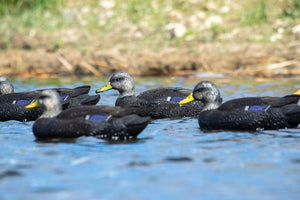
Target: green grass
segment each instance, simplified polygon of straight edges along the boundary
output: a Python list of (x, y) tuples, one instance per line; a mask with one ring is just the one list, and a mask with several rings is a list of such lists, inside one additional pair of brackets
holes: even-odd
[(285, 17), (289, 17), (294, 19), (298, 18), (299, 20), (300, 16), (300, 1), (298, 0), (284, 0), (284, 4), (282, 8), (282, 16)]
[(24, 14), (24, 12), (33, 12), (40, 15), (41, 14), (46, 10), (56, 10), (63, 6), (63, 0), (1, 0), (0, 3), (0, 16), (10, 15), (19, 16)]
[[(223, 34), (231, 34), (232, 31), (239, 30), (239, 35), (230, 39), (238, 42), (243, 41), (249, 41), (249, 32), (254, 32), (262, 38), (268, 38), (275, 31), (271, 28), (277, 19), (288, 19), (288, 27), (292, 27), (300, 22), (300, 4), (299, 0), (280, 0), (275, 2), (264, 0), (234, 1), (219, 0), (211, 1), (207, 0), (191, 3), (190, 1), (176, 0), (154, 0), (150, 1), (140, 0), (112, 0), (114, 4), (113, 8), (109, 9), (104, 8), (98, 3), (102, 1), (89, 0), (83, 1), (70, 0), (66, 1), (62, 0), (0, 0), (0, 49), (8, 48), (13, 45), (13, 39), (15, 35), (25, 37), (23, 38), (34, 37), (32, 34), (49, 38), (42, 43), (49, 43), (50, 47), (54, 45), (53, 40), (61, 46), (71, 44), (63, 39), (64, 32), (72, 30), (81, 37), (74, 41), (76, 47), (88, 42), (97, 40), (102, 46), (106, 47), (113, 46), (117, 43), (133, 43), (141, 46), (145, 45), (153, 49), (158, 49), (163, 46), (169, 46), (180, 47), (186, 43), (188, 45), (198, 41), (203, 42), (207, 42), (222, 41)], [(176, 37), (171, 39), (169, 31), (165, 28), (168, 23), (180, 23), (186, 25), (186, 34), (182, 37)], [(212, 16), (218, 16), (222, 18), (222, 23), (206, 27), (206, 20)], [(201, 12), (205, 14), (204, 18), (198, 18), (199, 24), (196, 28), (189, 24), (189, 20), (192, 16), (196, 16)], [(221, 11), (225, 5), (230, 9), (227, 13)], [(286, 30), (285, 37), (292, 37), (290, 31)], [(257, 26), (265, 28), (257, 30)], [(178, 14), (179, 18), (172, 16)], [(100, 38), (107, 41), (101, 42)], [(140, 34), (141, 38), (136, 37)], [(263, 39), (265, 42), (269, 39)], [(213, 5), (209, 4), (213, 1)], [(192, 37), (192, 41), (188, 40)]]
[(241, 22), (246, 25), (253, 25), (267, 22), (267, 17), (266, 10), (267, 5), (265, 1), (264, 0), (260, 0), (259, 2), (254, 3), (254, 5), (253, 6), (244, 8), (243, 11), (241, 18)]

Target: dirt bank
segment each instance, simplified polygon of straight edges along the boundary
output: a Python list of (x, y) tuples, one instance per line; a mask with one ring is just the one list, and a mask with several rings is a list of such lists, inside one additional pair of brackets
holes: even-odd
[(97, 76), (106, 75), (119, 70), (123, 70), (127, 71), (133, 75), (179, 75), (193, 73), (213, 72), (235, 77), (240, 76), (274, 77), (279, 76), (291, 76), (300, 75), (300, 42), (297, 41), (286, 44), (261, 44), (245, 43), (241, 44), (231, 43), (200, 43), (192, 47), (176, 48), (163, 48), (158, 53), (152, 50), (144, 49), (138, 52), (130, 48), (125, 52), (117, 48), (113, 48), (105, 50), (96, 47), (92, 47), (84, 52), (75, 48), (65, 47), (57, 49), (37, 48), (32, 49), (25, 46), (22, 48), (4, 50), (0, 51), (0, 69), (2, 75), (29, 77), (35, 76), (46, 77), (75, 76)]

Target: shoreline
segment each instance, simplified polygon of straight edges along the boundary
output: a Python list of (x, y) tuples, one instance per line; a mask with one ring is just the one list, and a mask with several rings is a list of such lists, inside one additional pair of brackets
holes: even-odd
[(120, 70), (126, 71), (135, 76), (157, 76), (180, 75), (192, 75), (202, 73), (206, 74), (213, 73), (221, 76), (234, 77), (244, 77), (248, 76), (265, 78), (299, 76), (300, 74), (300, 42), (294, 41), (286, 44), (240, 43), (198, 43), (193, 47), (174, 48), (170, 47), (163, 47), (160, 51), (156, 52), (148, 49), (143, 49), (137, 53), (132, 53), (135, 49), (129, 49), (123, 53), (119, 48), (104, 49), (92, 47), (87, 52), (83, 52), (82, 50), (65, 46), (53, 51), (43, 47), (30, 49), (18, 48), (4, 50), (0, 52), (0, 66), (1, 74), (6, 76), (39, 77), (61, 77), (70, 76), (75, 77), (98, 76), (106, 76)]

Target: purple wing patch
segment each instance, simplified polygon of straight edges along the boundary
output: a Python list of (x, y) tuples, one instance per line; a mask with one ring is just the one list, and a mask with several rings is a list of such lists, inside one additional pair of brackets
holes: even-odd
[(183, 101), (184, 97), (172, 97), (168, 99), (170, 101), (174, 103), (179, 103), (182, 99)]
[(65, 101), (66, 100), (68, 96), (60, 96), (60, 101)]
[(246, 106), (245, 110), (253, 112), (267, 111), (268, 110), (270, 106), (268, 105), (255, 105), (251, 106)]
[(17, 100), (15, 103), (16, 105), (25, 106), (30, 104), (30, 102), (31, 104), (33, 100)]
[(109, 117), (109, 115), (104, 115), (94, 114), (96, 115), (91, 115), (88, 120), (91, 121), (98, 122), (107, 120)]

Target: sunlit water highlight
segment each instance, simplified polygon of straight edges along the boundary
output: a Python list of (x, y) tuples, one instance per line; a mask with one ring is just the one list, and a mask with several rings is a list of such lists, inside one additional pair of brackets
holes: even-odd
[[(185, 199), (300, 199), (300, 129), (288, 129), (276, 131), (251, 132), (231, 132), (227, 131), (213, 132), (204, 132), (200, 130), (196, 119), (185, 118), (178, 120), (155, 120), (141, 133), (136, 141), (118, 142), (110, 142), (91, 137), (81, 137), (77, 139), (61, 141), (36, 141), (31, 130), (32, 122), (25, 123), (13, 121), (1, 122), (0, 137), (1, 150), (0, 155), (0, 199), (74, 199), (164, 199), (168, 200)], [(280, 80), (258, 83), (252, 80), (216, 80), (224, 100), (246, 96), (258, 96), (265, 95), (280, 96), (291, 93), (300, 87), (300, 82), (296, 80)], [(91, 95), (98, 88), (103, 85), (105, 80), (89, 80), (58, 82), (58, 80), (36, 80), (32, 82), (26, 81), (14, 81), (16, 91), (25, 91), (48, 87), (71, 87), (87, 84), (92, 84)], [(136, 89), (137, 93), (153, 87), (164, 86), (179, 86), (191, 88), (200, 80), (179, 78), (144, 78), (136, 80)], [(113, 105), (118, 93), (114, 91), (109, 91), (102, 95), (100, 103)]]

